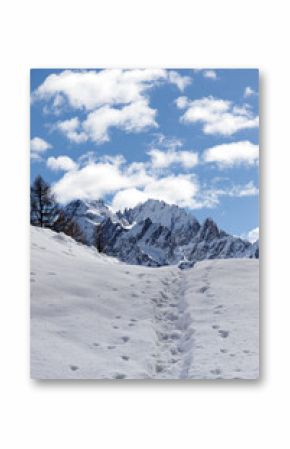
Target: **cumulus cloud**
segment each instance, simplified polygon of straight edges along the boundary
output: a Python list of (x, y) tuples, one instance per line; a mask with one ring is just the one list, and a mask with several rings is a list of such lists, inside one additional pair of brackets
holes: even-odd
[(203, 200), (200, 196), (200, 191), (197, 179), (193, 174), (183, 174), (162, 176), (153, 170), (150, 163), (136, 162), (128, 164), (124, 161), (123, 157), (115, 156), (117, 157), (103, 157), (96, 161), (90, 161), (78, 167), (71, 161), (65, 160), (58, 158), (50, 158), (48, 165), (53, 169), (59, 169), (68, 170), (59, 181), (54, 184), (53, 190), (60, 202), (65, 203), (76, 198), (89, 198), (93, 199), (111, 196), (113, 209), (118, 209), (131, 206), (150, 198), (163, 200), (169, 203), (177, 204), (183, 207), (198, 208), (209, 205), (208, 199)]
[(90, 140), (96, 143), (102, 143), (109, 140), (109, 129), (115, 127), (129, 133), (144, 131), (148, 128), (154, 128), (158, 127), (156, 120), (157, 111), (149, 106), (149, 90), (161, 83), (173, 83), (182, 93), (191, 81), (191, 77), (180, 75), (177, 71), (160, 69), (108, 69), (99, 71), (91, 70), (66, 70), (60, 73), (49, 75), (45, 80), (32, 94), (32, 101), (46, 101), (46, 111), (49, 112), (49, 103), (51, 111), (59, 114), (62, 109), (79, 110), (86, 113), (86, 117), (81, 121), (75, 116), (67, 120), (59, 121), (54, 128), (59, 130), (72, 142), (79, 143)]
[(126, 208), (132, 208), (136, 206), (136, 205), (144, 202), (148, 199), (150, 199), (148, 197), (143, 191), (136, 188), (127, 188), (129, 189), (122, 190), (116, 193), (114, 197), (113, 196), (112, 206), (113, 210), (117, 211), (122, 210)]
[(30, 145), (32, 156), (32, 157), (37, 156), (38, 156), (46, 151), (51, 148), (53, 146), (43, 139), (39, 137), (35, 137), (30, 141)]
[(247, 235), (247, 239), (252, 243), (256, 242), (259, 238), (259, 227), (257, 227), (249, 231)]
[(144, 99), (144, 96), (148, 90), (158, 83), (166, 81), (175, 84), (182, 92), (192, 79), (187, 76), (181, 76), (178, 72), (161, 69), (106, 69), (101, 71), (89, 70), (65, 70), (61, 73), (49, 75), (45, 80), (34, 92), (32, 97), (34, 101), (41, 100), (58, 99), (58, 106), (61, 102), (61, 98), (66, 100), (72, 108), (79, 109), (84, 109), (91, 111), (103, 105), (129, 104)]
[(204, 72), (203, 70), (203, 75), (205, 78), (209, 78), (210, 79), (215, 80), (217, 79), (217, 75), (215, 70), (205, 70)]
[(126, 188), (143, 186), (146, 183), (150, 182), (151, 176), (147, 174), (142, 163), (137, 166), (135, 165), (123, 168), (122, 159), (118, 158), (105, 158), (97, 163), (93, 161), (81, 167), (77, 170), (68, 172), (54, 185), (53, 189), (59, 200), (64, 203), (73, 199), (78, 198), (82, 199), (89, 198), (93, 199), (105, 197), (107, 195)]
[(249, 86), (247, 86), (244, 90), (244, 96), (245, 98), (250, 97), (256, 95), (256, 93), (254, 89), (253, 89)]
[(238, 142), (228, 143), (214, 146), (204, 151), (203, 158), (205, 162), (209, 162), (216, 163), (220, 168), (224, 168), (231, 167), (237, 165), (245, 165), (252, 166), (258, 163), (259, 155), (259, 146), (247, 141), (240, 141)]
[(183, 92), (188, 85), (191, 84), (192, 80), (191, 77), (187, 76), (181, 76), (178, 72), (171, 70), (172, 71), (168, 71), (168, 76), (169, 82), (177, 86), (180, 91)]
[(89, 159), (77, 166), (66, 161), (67, 165), (59, 158), (50, 158), (49, 164), (51, 168), (69, 170), (53, 185), (53, 190), (60, 202), (64, 203), (77, 198), (84, 199), (111, 198), (112, 207), (116, 210), (134, 206), (151, 198), (165, 201), (170, 204), (175, 204), (193, 209), (205, 208), (211, 208), (218, 205), (222, 196), (240, 197), (258, 195), (258, 189), (251, 180), (247, 185), (234, 185), (222, 188), (215, 188), (209, 189), (204, 186), (200, 186), (198, 179), (194, 174), (183, 173), (178, 175), (171, 173), (164, 175), (159, 171), (154, 170), (150, 162), (136, 162), (128, 164), (122, 156), (104, 156), (97, 160)]
[(149, 128), (158, 128), (155, 118), (157, 111), (149, 107), (147, 100), (141, 100), (121, 108), (123, 109), (118, 109), (105, 106), (89, 114), (87, 118), (82, 124), (82, 128), (89, 139), (97, 143), (105, 142), (109, 140), (109, 136), (108, 132), (110, 128), (115, 127), (129, 133), (131, 132), (135, 133), (143, 131)]
[(123, 190), (115, 194), (112, 203), (112, 207), (116, 210), (124, 209), (126, 207), (132, 207), (141, 202), (151, 199), (163, 200), (169, 204), (177, 204), (182, 207), (195, 208), (199, 206), (195, 198), (198, 194), (199, 188), (196, 178), (192, 175), (182, 175), (177, 176), (173, 175), (157, 179), (153, 179), (142, 189), (132, 188)]
[(61, 156), (57, 157), (49, 157), (47, 160), (47, 167), (54, 171), (69, 171), (74, 170), (78, 168), (78, 164), (75, 163), (70, 157), (66, 156)]
[(147, 100), (141, 100), (130, 104), (120, 109), (108, 106), (104, 106), (88, 114), (86, 119), (81, 122), (77, 117), (57, 123), (55, 127), (60, 131), (71, 141), (76, 143), (85, 142), (89, 140), (98, 143), (103, 143), (109, 140), (109, 132), (111, 128), (117, 128), (127, 132), (137, 133), (145, 130), (148, 128), (158, 128), (155, 118), (157, 111), (149, 107)]
[(259, 122), (258, 116), (254, 116), (249, 106), (247, 104), (240, 107), (235, 106), (231, 101), (220, 99), (210, 96), (195, 100), (191, 100), (186, 97), (180, 97), (176, 100), (176, 104), (179, 109), (184, 109), (185, 111), (180, 120), (184, 123), (201, 123), (204, 134), (217, 134), (229, 136), (241, 130), (245, 129), (256, 128)]
[(78, 117), (73, 117), (73, 118), (66, 120), (57, 122), (55, 126), (58, 130), (62, 132), (70, 141), (77, 143), (85, 142), (89, 139), (88, 138), (87, 134), (83, 131), (81, 129), (81, 123)]
[(180, 164), (184, 168), (188, 169), (193, 167), (198, 164), (198, 155), (196, 152), (188, 151), (176, 151), (174, 150), (162, 151), (158, 149), (151, 149), (148, 153), (151, 159), (152, 168), (157, 169), (167, 168), (174, 164)]

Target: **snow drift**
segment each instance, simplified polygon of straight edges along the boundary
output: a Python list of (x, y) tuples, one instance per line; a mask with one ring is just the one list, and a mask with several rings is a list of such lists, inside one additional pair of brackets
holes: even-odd
[(67, 236), (33, 226), (31, 230), (31, 377), (37, 379), (198, 379), (232, 378), (253, 379), (258, 378), (258, 331), (258, 259), (246, 259), (209, 260), (196, 263), (194, 268), (183, 271), (173, 266), (157, 268), (129, 265), (98, 253), (96, 249), (79, 244)]

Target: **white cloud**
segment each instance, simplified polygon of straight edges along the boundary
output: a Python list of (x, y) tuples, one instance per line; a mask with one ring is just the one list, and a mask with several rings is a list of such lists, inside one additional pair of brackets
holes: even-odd
[(148, 196), (141, 190), (134, 188), (130, 188), (128, 189), (122, 190), (116, 193), (114, 197), (112, 202), (112, 206), (113, 210), (117, 211), (119, 210), (123, 210), (126, 208), (132, 208), (136, 206), (137, 204), (145, 202), (148, 198)]
[(225, 193), (226, 195), (234, 197), (238, 197), (255, 196), (259, 194), (259, 189), (254, 185), (253, 181), (250, 181), (250, 182), (243, 186), (236, 186), (232, 187), (229, 191)]
[(247, 86), (244, 90), (244, 96), (245, 98), (256, 95), (255, 89), (254, 91), (250, 86)]
[(114, 158), (104, 158), (98, 162), (88, 162), (85, 166), (81, 167), (77, 170), (66, 173), (53, 187), (55, 193), (61, 202), (66, 202), (76, 198), (82, 199), (86, 198), (97, 199), (120, 190), (135, 187), (143, 186), (153, 179), (146, 171), (143, 163), (136, 164), (136, 163), (123, 167), (123, 161), (118, 156)]
[(90, 140), (96, 143), (102, 143), (109, 140), (109, 129), (115, 127), (127, 132), (140, 132), (152, 127), (157, 129), (156, 117), (157, 111), (149, 106), (149, 90), (161, 83), (172, 83), (182, 92), (191, 81), (191, 77), (180, 75), (177, 71), (160, 69), (109, 69), (100, 71), (90, 70), (66, 70), (58, 74), (51, 74), (45, 80), (32, 94), (32, 101), (46, 101), (46, 113), (51, 108), (52, 112), (59, 114), (62, 108), (67, 112), (68, 107), (74, 110), (80, 110), (88, 114), (82, 122), (76, 116), (67, 120), (59, 121), (54, 128), (58, 129), (72, 142), (79, 143)]
[(30, 156), (32, 161), (36, 162), (40, 162), (43, 161), (42, 154), (47, 151), (47, 150), (53, 148), (51, 147), (53, 146), (43, 139), (38, 137), (34, 137), (30, 142), (30, 146), (31, 152)]
[(187, 76), (182, 76), (177, 72), (172, 70), (168, 72), (168, 76), (169, 82), (176, 85), (181, 92), (183, 92), (188, 85), (191, 84), (192, 80), (191, 77)]
[(241, 130), (258, 127), (259, 120), (258, 116), (254, 116), (249, 106), (237, 107), (230, 101), (216, 98), (210, 96), (195, 100), (190, 100), (186, 97), (180, 97), (176, 100), (176, 104), (179, 109), (186, 109), (180, 120), (185, 123), (202, 123), (203, 127), (203, 132), (206, 134), (210, 134), (231, 135)]
[(58, 130), (62, 132), (70, 141), (77, 143), (85, 142), (88, 140), (88, 136), (85, 132), (81, 131), (81, 123), (78, 117), (73, 117), (73, 118), (60, 122), (58, 122), (55, 126)]
[(247, 232), (240, 235), (240, 238), (245, 239), (252, 243), (255, 243), (258, 239), (259, 241), (259, 227), (257, 227)]
[(218, 145), (205, 150), (203, 154), (203, 158), (205, 162), (214, 162), (221, 168), (231, 167), (235, 165), (240, 165), (242, 164), (250, 166), (254, 165), (258, 163), (259, 155), (259, 146), (247, 141), (240, 141), (231, 143)]
[(183, 167), (188, 169), (193, 167), (198, 164), (198, 154), (194, 152), (190, 151), (176, 151), (174, 150), (162, 151), (158, 149), (151, 149), (148, 153), (151, 159), (151, 164), (153, 169), (158, 169), (167, 168), (174, 164), (179, 164)]
[(33, 100), (48, 100), (56, 97), (58, 106), (59, 106), (64, 98), (72, 108), (90, 111), (105, 105), (129, 104), (143, 99), (147, 91), (155, 85), (161, 82), (169, 82), (175, 84), (182, 92), (192, 79), (187, 76), (182, 76), (175, 71), (168, 71), (164, 69), (106, 69), (101, 71), (89, 70), (66, 70), (58, 74), (51, 74), (45, 80), (34, 92), (32, 96)]
[(234, 197), (239, 198), (244, 197), (255, 196), (259, 194), (259, 189), (255, 186), (253, 180), (244, 185), (234, 185), (221, 187), (219, 188), (205, 189), (203, 193), (203, 197), (208, 199), (209, 204), (215, 205), (219, 204), (219, 197)]
[(61, 156), (57, 157), (49, 157), (47, 160), (47, 167), (54, 171), (69, 171), (74, 170), (78, 168), (78, 164), (75, 163), (70, 157), (66, 156)]
[(150, 198), (154, 199), (163, 200), (170, 204), (175, 204), (193, 209), (205, 208), (212, 208), (219, 204), (219, 197), (224, 196), (232, 196), (239, 197), (257, 194), (257, 189), (252, 182), (242, 186), (231, 186), (227, 188), (208, 189), (206, 185), (201, 188), (197, 177), (191, 173), (176, 174), (170, 173), (165, 174), (154, 166), (151, 161), (127, 163), (123, 156), (117, 155), (113, 156), (91, 157), (79, 161), (79, 165), (75, 167), (74, 162), (66, 164), (59, 158), (50, 158), (49, 164), (51, 168), (69, 170), (53, 187), (54, 192), (60, 202), (65, 203), (75, 198), (86, 199), (111, 198), (112, 207), (116, 210), (131, 207)]
[(87, 118), (82, 124), (82, 128), (89, 139), (97, 143), (105, 142), (109, 140), (109, 135), (108, 133), (109, 129), (113, 127), (118, 128), (127, 132), (134, 132), (134, 133), (143, 131), (150, 127), (157, 128), (158, 126), (155, 120), (155, 118), (157, 111), (149, 107), (149, 106), (146, 100), (141, 100), (123, 107), (122, 109), (112, 108), (108, 106), (104, 106), (89, 114)]
[(140, 132), (145, 130), (150, 127), (158, 127), (155, 118), (157, 111), (149, 107), (146, 100), (141, 100), (127, 105), (120, 109), (104, 106), (88, 114), (87, 118), (82, 123), (77, 117), (57, 123), (56, 127), (70, 140), (76, 143), (85, 142), (90, 140), (96, 143), (103, 143), (109, 140), (109, 130), (112, 128), (118, 128), (127, 132)]
[[(137, 162), (130, 164), (126, 164), (123, 159), (118, 157), (112, 158), (104, 158), (97, 161), (88, 162), (85, 166), (76, 167), (66, 173), (53, 187), (54, 192), (59, 200), (64, 203), (76, 198), (92, 198), (90, 199), (102, 198), (108, 195), (114, 195), (112, 202), (113, 207), (116, 209), (127, 207), (150, 198), (159, 199), (185, 207), (198, 208), (204, 205), (198, 198), (200, 194), (198, 182), (195, 176), (191, 174), (170, 175), (161, 177), (155, 173), (151, 171), (151, 165), (145, 163)], [(50, 164), (51, 168), (58, 166), (61, 161), (51, 160)]]
[(42, 153), (51, 148), (53, 146), (43, 139), (38, 137), (34, 137), (30, 142), (31, 152), (34, 153)]
[(203, 75), (205, 78), (209, 78), (210, 79), (215, 80), (217, 79), (217, 75), (215, 70), (205, 70), (204, 72), (203, 70)]
[(176, 204), (182, 207), (196, 208), (200, 206), (195, 199), (198, 193), (199, 187), (196, 178), (192, 175), (180, 175), (176, 176), (172, 175), (170, 176), (152, 180), (142, 189), (132, 188), (123, 190), (117, 193), (114, 197), (112, 203), (112, 207), (116, 210), (123, 209), (126, 207), (132, 207), (141, 202), (151, 199), (163, 200), (169, 204)]
[(256, 242), (259, 238), (259, 227), (257, 227), (248, 232), (247, 237), (248, 240), (252, 243)]

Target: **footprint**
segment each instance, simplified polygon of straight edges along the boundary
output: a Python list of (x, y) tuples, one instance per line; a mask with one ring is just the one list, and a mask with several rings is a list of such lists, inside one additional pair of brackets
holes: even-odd
[(113, 345), (109, 345), (108, 347), (107, 345), (107, 349), (114, 349), (117, 347)]
[(221, 369), (217, 368), (212, 370), (211, 369), (210, 373), (216, 375), (220, 375), (222, 373)]
[(173, 331), (170, 335), (171, 339), (176, 340), (180, 338), (181, 337), (181, 333), (178, 331)]
[(117, 319), (121, 319), (121, 317), (122, 316), (118, 315), (114, 317)]
[(131, 358), (130, 357), (126, 355), (122, 355), (121, 358), (126, 361), (127, 361)]
[(220, 352), (222, 353), (226, 353), (229, 351), (226, 349), (220, 349)]
[(69, 366), (72, 371), (75, 371), (79, 369), (79, 367), (75, 365), (71, 365)]
[(54, 272), (47, 272), (48, 275), (56, 275), (56, 273)]
[(170, 312), (166, 314), (166, 318), (171, 321), (175, 321), (178, 320), (178, 316), (175, 314), (171, 312)]
[(133, 323), (129, 323), (128, 326), (130, 327), (134, 327), (136, 325)]
[(116, 373), (114, 376), (115, 379), (125, 379), (126, 377), (126, 375), (122, 373)]
[(215, 306), (215, 309), (220, 309), (224, 307), (221, 303), (220, 305)]
[(118, 291), (118, 288), (112, 288), (113, 291)]
[(218, 325), (212, 325), (212, 328), (215, 329), (219, 329), (220, 326)]
[(217, 315), (221, 314), (220, 310), (215, 310), (213, 313)]
[(132, 293), (131, 296), (132, 297), (136, 298), (140, 296), (135, 293)]
[(112, 327), (115, 329), (119, 329), (119, 327), (115, 325)]
[(242, 351), (246, 354), (249, 354), (250, 352), (250, 350), (244, 350)]
[(164, 368), (161, 364), (156, 364), (156, 367), (155, 368), (157, 373), (163, 372)]
[(133, 318), (129, 320), (132, 322), (137, 322), (138, 320)]
[(31, 270), (30, 275), (34, 276), (32, 275), (36, 275), (36, 273), (32, 271)]
[(198, 290), (198, 292), (203, 293), (207, 291), (209, 287), (205, 286), (201, 288)]
[(123, 336), (122, 339), (124, 343), (125, 341), (125, 343), (129, 341), (130, 338), (127, 336)]
[(100, 344), (96, 342), (95, 343), (94, 341), (93, 346), (97, 347), (101, 345)]
[(229, 331), (221, 330), (218, 331), (218, 332), (222, 338), (227, 338), (229, 334)]

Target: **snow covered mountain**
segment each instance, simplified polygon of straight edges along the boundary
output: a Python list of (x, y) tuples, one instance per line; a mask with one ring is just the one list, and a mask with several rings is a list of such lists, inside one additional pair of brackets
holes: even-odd
[(149, 200), (130, 209), (115, 214), (101, 201), (84, 201), (76, 200), (67, 205), (65, 211), (75, 218), (84, 233), (87, 244), (97, 246), (101, 252), (118, 258), (126, 263), (150, 266), (159, 266), (180, 264), (184, 266), (204, 259), (254, 257), (258, 257), (257, 244), (253, 245), (246, 240), (232, 236), (219, 229), (215, 222), (209, 218), (200, 224), (195, 217), (185, 210), (175, 205), (170, 205), (158, 200)]
[(175, 266), (162, 267), (158, 269), (126, 264), (98, 252), (95, 248), (80, 244), (64, 234), (32, 226), (31, 231), (31, 376), (36, 379), (208, 379), (224, 378), (256, 379), (259, 374), (259, 261), (252, 259), (209, 260), (197, 263), (193, 269), (182, 271)]
[(96, 226), (103, 222), (106, 218), (110, 218), (112, 222), (120, 220), (117, 217), (110, 209), (102, 200), (78, 200), (80, 199), (69, 202), (64, 209), (64, 212), (67, 217), (72, 218), (79, 226), (85, 238), (85, 242), (89, 245), (95, 245), (95, 238)]

